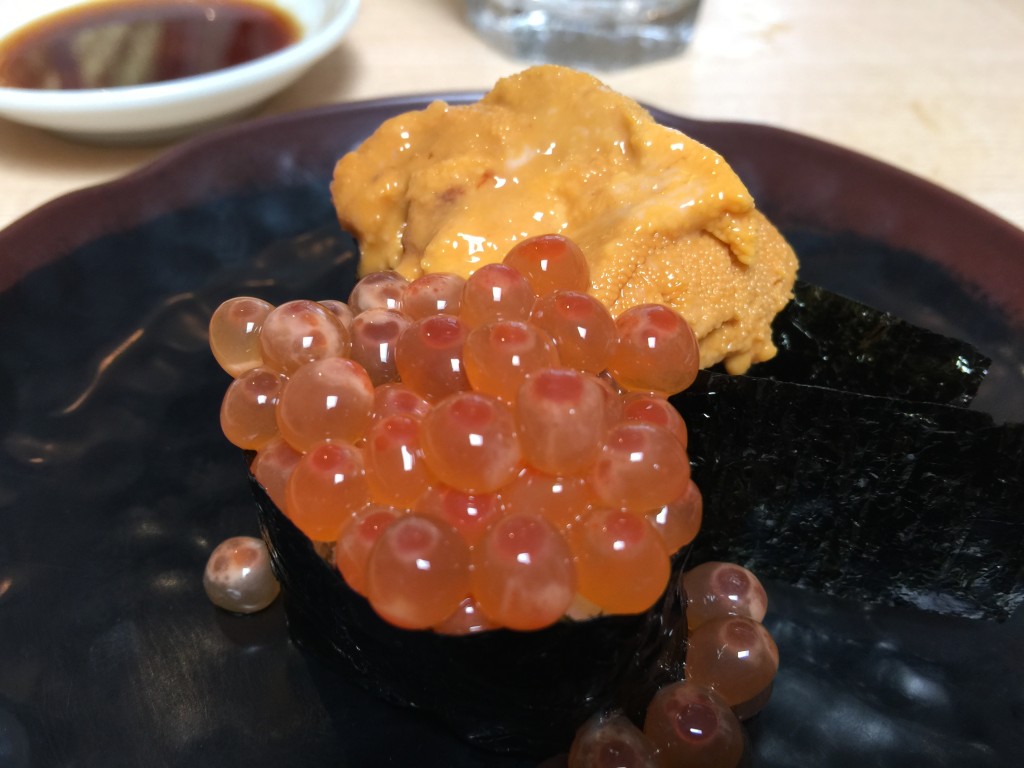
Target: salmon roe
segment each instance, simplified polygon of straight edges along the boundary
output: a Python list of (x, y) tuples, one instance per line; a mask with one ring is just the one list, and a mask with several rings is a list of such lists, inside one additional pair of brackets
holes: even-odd
[(347, 299), (293, 300), (275, 307), (255, 296), (228, 300), (212, 315), (210, 348), (234, 380), (223, 400), (221, 425), (231, 442), (256, 454), (251, 470), (281, 511), (312, 541), (333, 544), (334, 566), (353, 590), (366, 596), (382, 618), (399, 626), (460, 634), (501, 627), (535, 630), (561, 620), (577, 603), (602, 613), (637, 613), (650, 607), (669, 584), (670, 556), (692, 540), (701, 518), (700, 494), (690, 479), (685, 423), (666, 398), (693, 378), (696, 364), (695, 341), (685, 321), (667, 307), (649, 306), (626, 311), (617, 320), (590, 294), (588, 261), (572, 241), (558, 234), (522, 240), (501, 263), (482, 265), (467, 280), (452, 274), (428, 274), (410, 282), (393, 271), (366, 275)]

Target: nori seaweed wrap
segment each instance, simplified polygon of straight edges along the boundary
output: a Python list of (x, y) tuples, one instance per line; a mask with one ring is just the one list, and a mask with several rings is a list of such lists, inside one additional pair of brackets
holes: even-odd
[(250, 480), (259, 510), (260, 526), (282, 585), (290, 629), (297, 644), (316, 653), (333, 670), (392, 703), (422, 709), (471, 743), (493, 750), (523, 753), (542, 758), (566, 749), (577, 727), (594, 711), (619, 707), (640, 721), (649, 698), (665, 683), (682, 678), (687, 622), (676, 583), (686, 555), (685, 549), (674, 557), (672, 577), (662, 599), (644, 614), (599, 617), (583, 621), (564, 620), (539, 631), (527, 632), (500, 629), (460, 636), (399, 629), (379, 617), (367, 600), (349, 588), (340, 574), (317, 553), (311, 541), (280, 512), (254, 478)]
[(962, 406), (967, 406), (973, 399), (988, 370), (990, 359), (966, 342), (918, 327), (889, 313), (878, 310), (820, 287), (796, 281), (793, 300), (777, 315), (773, 323), (773, 339), (779, 351), (774, 359), (754, 366), (747, 375), (807, 385), (814, 385), (864, 394)]
[(953, 615), (1006, 619), (1024, 599), (1024, 424), (995, 425), (987, 414), (951, 406), (864, 395), (834, 389), (703, 371), (695, 385), (673, 399), (689, 425), (694, 478), (704, 495), (706, 517), (692, 554), (693, 560), (735, 559), (762, 576), (873, 604), (902, 604)]

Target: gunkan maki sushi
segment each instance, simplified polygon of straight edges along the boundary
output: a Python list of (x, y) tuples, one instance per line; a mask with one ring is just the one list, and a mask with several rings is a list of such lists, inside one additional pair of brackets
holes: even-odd
[[(439, 300), (435, 278), (408, 282), (393, 273), (372, 274), (358, 281), (340, 318), (327, 303), (292, 301), (270, 310), (247, 297), (226, 301), (213, 316), (211, 342), (225, 370), (241, 371), (223, 399), (222, 426), (233, 442), (248, 451), (261, 525), (285, 593), (290, 625), (299, 643), (324, 652), (340, 671), (387, 699), (433, 713), (469, 740), (491, 748), (545, 755), (565, 748), (580, 725), (596, 711), (623, 710), (639, 721), (656, 690), (681, 677), (687, 628), (679, 584), (689, 545), (700, 526), (701, 495), (689, 477), (686, 425), (665, 397), (690, 384), (697, 374), (698, 344), (686, 321), (662, 305), (641, 306), (614, 319), (602, 304), (577, 289), (587, 285), (587, 264), (573, 243), (560, 236), (526, 240), (501, 263), (480, 269), (466, 281), (448, 275), (446, 290), (460, 301)], [(433, 296), (421, 317), (414, 306), (421, 291)]]
[(283, 588), (292, 636), (342, 674), (396, 704), (419, 708), (479, 746), (540, 756), (568, 750), (570, 766), (586, 765), (605, 744), (629, 744), (640, 764), (670, 766), (698, 756), (713, 765), (736, 766), (745, 756), (741, 723), (765, 706), (779, 662), (774, 642), (761, 623), (768, 597), (752, 572), (869, 602), (901, 604), (969, 616), (1003, 617), (1021, 602), (1024, 563), (1021, 426), (997, 425), (967, 408), (988, 364), (979, 351), (795, 280), (796, 256), (718, 155), (681, 134), (658, 126), (643, 109), (580, 72), (540, 66), (503, 81), (476, 106), (431, 108), (394, 118), (336, 166), (332, 193), (341, 224), (359, 240), (362, 276), (345, 300), (291, 301), (275, 307), (252, 296), (229, 300), (212, 316), (210, 347), (233, 378), (220, 412), (224, 433), (246, 453), (263, 534)]

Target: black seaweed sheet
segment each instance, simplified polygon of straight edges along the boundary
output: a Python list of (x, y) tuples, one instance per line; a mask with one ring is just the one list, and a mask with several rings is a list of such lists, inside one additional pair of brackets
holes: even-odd
[(995, 426), (988, 415), (956, 407), (873, 396), (757, 378), (703, 372), (692, 388), (673, 399), (688, 424), (695, 480), (705, 496), (705, 518), (692, 555), (695, 562), (713, 559), (736, 560), (763, 576), (869, 604), (907, 605), (953, 615), (1006, 619), (1024, 598), (1024, 424)]
[(644, 614), (602, 617), (580, 622), (562, 621), (536, 632), (498, 630), (465, 636), (447, 636), (428, 631), (404, 631), (379, 618), (367, 600), (350, 589), (338, 572), (318, 555), (310, 541), (276, 507), (256, 480), (250, 476), (263, 534), (284, 591), (290, 629), (296, 642), (320, 656), (335, 672), (394, 704), (419, 708), (463, 738), (489, 750), (527, 754), (539, 759), (567, 750), (576, 728), (598, 709), (623, 709), (640, 723), (647, 703), (660, 686), (682, 677), (687, 625), (677, 581), (687, 555), (684, 549), (674, 557), (673, 575), (665, 592), (656, 605)]
[(814, 285), (799, 280), (794, 287), (794, 298), (773, 321), (773, 339), (779, 350), (777, 357), (751, 368), (750, 375), (867, 394), (965, 406), (972, 401), (987, 372), (991, 360), (969, 343), (916, 326), (898, 317)]

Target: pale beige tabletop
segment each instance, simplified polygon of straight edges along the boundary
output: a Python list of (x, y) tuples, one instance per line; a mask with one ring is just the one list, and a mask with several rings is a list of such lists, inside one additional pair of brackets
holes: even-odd
[[(682, 54), (652, 65), (598, 74), (615, 89), (655, 106), (695, 118), (739, 120), (784, 127), (876, 157), (946, 187), (1024, 229), (1024, 1), (1015, 0), (704, 0), (692, 45)], [(461, 18), (462, 0), (363, 0), (359, 17), (344, 42), (306, 76), (255, 114), (262, 115), (389, 95), (463, 90), (484, 91), (499, 77), (520, 70), (526, 64), (503, 57), (478, 40)], [(157, 156), (168, 145), (139, 148), (88, 146), (0, 120), (0, 228), (60, 194), (117, 177)]]

